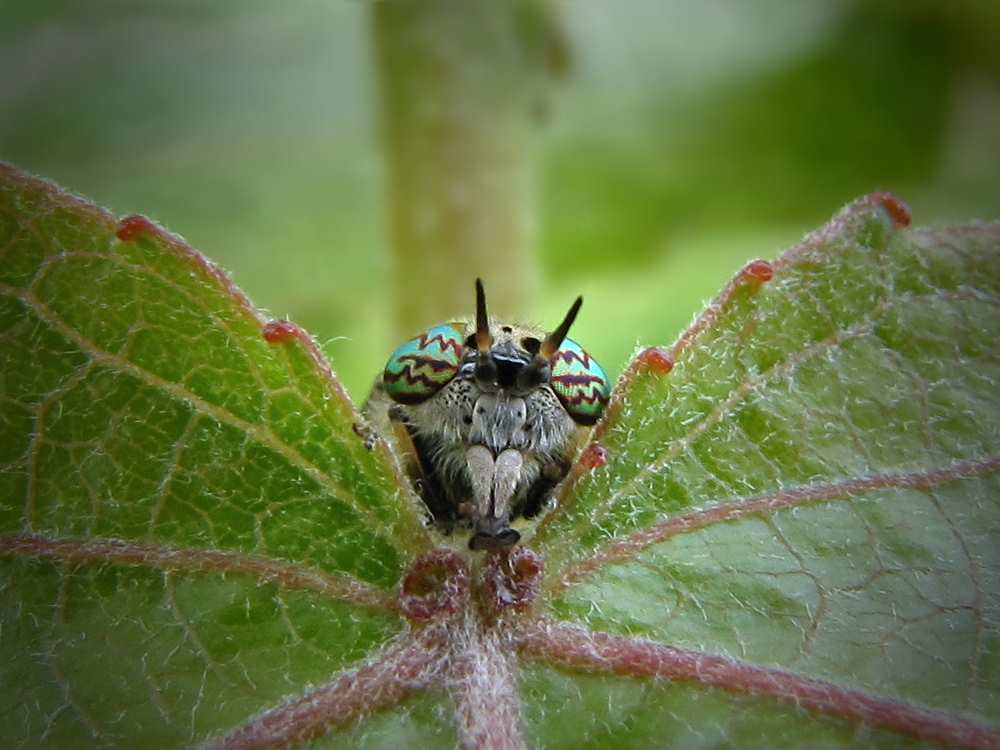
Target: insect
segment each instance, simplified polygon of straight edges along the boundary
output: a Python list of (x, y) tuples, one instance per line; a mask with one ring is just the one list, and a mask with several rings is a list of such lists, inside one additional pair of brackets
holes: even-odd
[(366, 417), (394, 441), (408, 473), (435, 522), (449, 531), (457, 526), (472, 529), (468, 547), (475, 550), (501, 549), (514, 545), (521, 536), (510, 524), (513, 518), (535, 516), (543, 509), (557, 484), (566, 476), (576, 453), (609, 400), (610, 384), (602, 367), (567, 334), (583, 303), (579, 296), (558, 327), (549, 333), (489, 318), (482, 281), (476, 280), (476, 320), (436, 325), (402, 344), (392, 353), (365, 407)]

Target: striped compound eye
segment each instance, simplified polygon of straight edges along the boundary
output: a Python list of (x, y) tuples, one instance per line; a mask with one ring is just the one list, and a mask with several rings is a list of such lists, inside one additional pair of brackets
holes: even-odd
[(552, 387), (569, 414), (576, 422), (586, 425), (594, 424), (600, 417), (608, 401), (610, 393), (610, 384), (604, 371), (598, 363), (572, 339), (564, 338), (559, 349), (551, 358), (551, 383)]
[(397, 402), (405, 404), (416, 404), (429, 398), (455, 377), (459, 368), (463, 351), (463, 335), (451, 325), (438, 325), (404, 343), (391, 354), (383, 374), (383, 384), (388, 395)]

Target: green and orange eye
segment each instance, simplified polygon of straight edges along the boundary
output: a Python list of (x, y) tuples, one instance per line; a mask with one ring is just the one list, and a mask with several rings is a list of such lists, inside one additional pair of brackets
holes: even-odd
[(450, 325), (438, 325), (399, 346), (390, 356), (383, 374), (383, 383), (386, 393), (397, 402), (405, 404), (416, 404), (432, 396), (455, 377), (460, 367), (464, 347), (462, 333)]
[(566, 410), (576, 422), (586, 425), (594, 424), (600, 417), (608, 401), (610, 394), (610, 384), (606, 374), (599, 364), (573, 340), (564, 338), (559, 349), (551, 358), (551, 385)]

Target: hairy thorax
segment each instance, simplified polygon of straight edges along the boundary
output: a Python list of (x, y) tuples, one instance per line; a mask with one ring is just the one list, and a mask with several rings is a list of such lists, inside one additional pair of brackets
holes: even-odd
[[(471, 490), (473, 485), (467, 453), (471, 446), (483, 446), (495, 461), (507, 451), (517, 451), (522, 467), (509, 502), (515, 516), (522, 510), (527, 491), (547, 466), (552, 477), (566, 460), (576, 425), (561, 406), (555, 394), (544, 385), (526, 394), (515, 394), (502, 389), (491, 392), (481, 390), (472, 379), (459, 378), (453, 381), (427, 402), (406, 410), (414, 439), (427, 449), (451, 484), (462, 490)], [(461, 502), (466, 498), (454, 497), (454, 501)]]

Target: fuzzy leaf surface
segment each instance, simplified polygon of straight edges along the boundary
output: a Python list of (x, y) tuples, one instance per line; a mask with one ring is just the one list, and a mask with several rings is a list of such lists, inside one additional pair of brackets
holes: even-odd
[(49, 185), (6, 168), (0, 173), (0, 317), (3, 437), (0, 460), (0, 530), (7, 548), (33, 543), (39, 556), (2, 559), (3, 746), (70, 746), (91, 734), (98, 744), (171, 747), (217, 732), (363, 656), (399, 630), (399, 617), (387, 606), (361, 606), (349, 596), (331, 598), (318, 588), (356, 588), (356, 599), (389, 602), (403, 566), (428, 543), (410, 498), (403, 494), (386, 452), (367, 449), (353, 430), (356, 414), (306, 338), (268, 344), (259, 315), (220, 271), (175, 239), (152, 231), (121, 242), (112, 216)]
[(551, 508), (510, 557), (476, 554), (424, 527), (416, 500), (382, 441), (371, 438), (312, 340), (292, 325), (270, 326), (222, 272), (178, 239), (142, 219), (121, 221), (47, 183), (4, 166), (0, 171), (0, 318), (3, 440), (0, 444), (0, 740), (5, 747), (300, 747), (771, 747), (991, 747), (1000, 744), (1000, 350), (1000, 225), (904, 230), (898, 203), (882, 195), (860, 200), (772, 264), (748, 265), (669, 351), (639, 355), (621, 378), (594, 440), (604, 452), (585, 452)]
[[(802, 674), (949, 711), (1000, 718), (1000, 374), (1000, 226), (991, 224), (952, 229), (895, 231), (891, 211), (877, 205), (844, 214), (775, 262), (771, 281), (737, 280), (672, 349), (672, 372), (637, 365), (617, 384), (616, 405), (595, 438), (607, 450), (608, 465), (585, 474), (564, 493), (561, 506), (543, 521), (532, 543), (546, 556), (549, 614), (601, 631), (641, 637)], [(709, 746), (722, 736), (747, 747), (746, 722), (771, 739), (789, 733), (780, 744), (809, 744), (817, 740), (780, 717), (788, 709), (712, 699), (675, 712), (677, 745)], [(658, 699), (625, 691), (640, 707), (624, 710), (618, 737), (663, 724), (665, 706), (695, 701), (705, 688), (673, 686)], [(682, 729), (691, 711), (699, 713), (699, 724)]]

